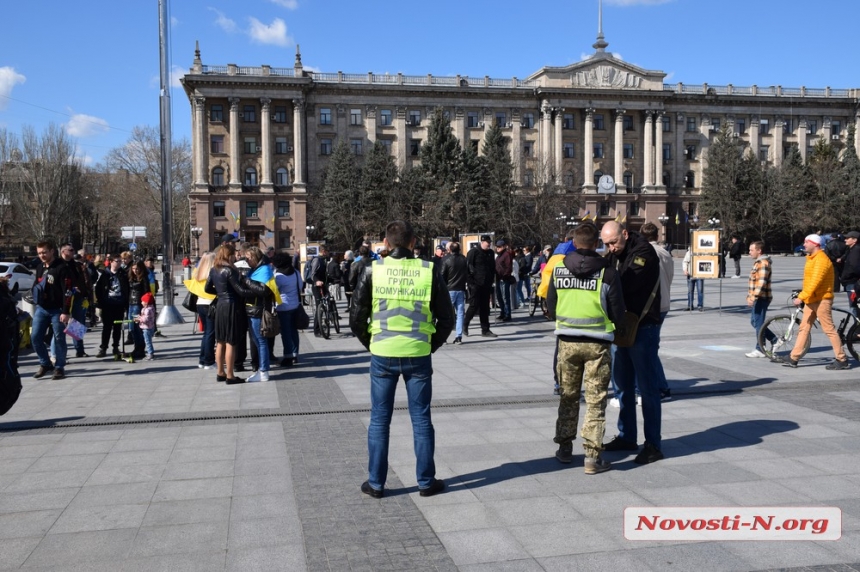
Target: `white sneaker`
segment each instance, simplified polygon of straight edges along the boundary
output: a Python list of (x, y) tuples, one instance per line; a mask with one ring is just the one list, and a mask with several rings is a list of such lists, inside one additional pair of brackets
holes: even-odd
[(730, 278), (734, 279), (738, 279), (742, 277), (739, 275), (735, 275)]
[(616, 408), (620, 408), (620, 403), (618, 398), (614, 397), (612, 397), (609, 401), (609, 405), (612, 407)]
[(636, 404), (640, 406), (642, 405), (642, 399), (641, 395), (637, 395), (636, 398)]
[(745, 354), (747, 356), (745, 357), (754, 358), (761, 358), (768, 357), (764, 353), (756, 349), (754, 349), (754, 350), (750, 352)]
[(258, 371), (256, 372), (247, 379), (248, 382), (265, 382), (269, 381), (269, 375), (267, 371)]

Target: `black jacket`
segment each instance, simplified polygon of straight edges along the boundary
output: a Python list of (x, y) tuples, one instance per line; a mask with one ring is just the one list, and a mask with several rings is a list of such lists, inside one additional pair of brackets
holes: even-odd
[(738, 240), (730, 245), (729, 258), (736, 260), (741, 260), (744, 248), (742, 241)]
[(239, 301), (240, 299), (253, 297), (260, 292), (258, 289), (252, 289), (248, 287), (249, 279), (241, 277), (239, 270), (232, 266), (225, 266), (221, 267), (213, 267), (210, 271), (209, 277), (205, 285), (205, 291), (210, 294), (215, 294), (218, 301)]
[(141, 305), (141, 297), (146, 293), (150, 293), (150, 286), (148, 278), (145, 274), (140, 280), (128, 280), (129, 290), (129, 305)]
[(348, 287), (348, 291), (354, 291), (360, 276), (362, 274), (365, 267), (372, 262), (372, 257), (367, 256), (353, 262), (350, 267), (350, 271), (348, 279), (349, 286)]
[(97, 307), (103, 309), (107, 307), (127, 309), (129, 300), (129, 285), (126, 271), (119, 270), (114, 275), (108, 267), (100, 275), (95, 287), (95, 294), (97, 302)]
[(444, 257), (441, 262), (439, 270), (442, 278), (446, 285), (448, 291), (465, 291), (469, 275), (466, 257), (461, 254), (454, 254), (452, 253)]
[(607, 254), (607, 260), (619, 271), (623, 296), (627, 312), (632, 312), (639, 316), (642, 312), (656, 286), (655, 296), (648, 311), (641, 321), (641, 325), (662, 323), (660, 316), (660, 291), (659, 287), (660, 273), (660, 264), (659, 259), (652, 245), (637, 233), (630, 232), (624, 250), (619, 254)]
[[(245, 302), (245, 308), (246, 312), (249, 317), (260, 318), (265, 307), (271, 309), (274, 302), (274, 295), (268, 286), (250, 278), (245, 276), (240, 279), (240, 284), (254, 294), (250, 297), (246, 297)], [(266, 263), (264, 258), (249, 274)]]
[[(609, 260), (601, 256), (592, 250), (578, 249), (567, 254), (563, 262), (565, 267), (577, 277), (584, 278), (589, 277), (604, 268), (603, 282), (605, 290), (605, 307), (608, 317), (616, 327), (616, 331), (620, 331), (624, 325), (623, 318), (626, 311), (619, 274), (610, 264)], [(551, 280), (547, 296), (547, 317), (553, 321), (556, 316), (556, 310), (558, 295), (555, 285), (555, 281)], [(560, 336), (561, 340), (575, 342), (594, 342), (594, 339), (581, 336)]]
[(75, 277), (66, 262), (60, 258), (55, 258), (47, 268), (41, 264), (36, 271), (36, 278), (33, 288), (33, 296), (39, 306), (47, 310), (60, 310), (65, 314), (69, 314), (71, 309), (71, 300)]
[(856, 242), (854, 246), (849, 248), (843, 256), (844, 265), (840, 275), (840, 282), (845, 285), (855, 284), (860, 278), (860, 247)]
[[(444, 344), (454, 327), (455, 317), (454, 310), (446, 287), (435, 265), (432, 281), (430, 307), (436, 330), (431, 339), (431, 354)], [(353, 296), (353, 303), (350, 315), (350, 327), (352, 332), (365, 348), (369, 349), (371, 337), (368, 327), (372, 317), (372, 272), (368, 271), (360, 274)], [(414, 258), (411, 250), (406, 248), (396, 248), (388, 255), (395, 259)]]
[(484, 250), (479, 246), (470, 250), (466, 257), (469, 274), (468, 284), (476, 286), (489, 287), (493, 285), (495, 277), (495, 255), (491, 249)]

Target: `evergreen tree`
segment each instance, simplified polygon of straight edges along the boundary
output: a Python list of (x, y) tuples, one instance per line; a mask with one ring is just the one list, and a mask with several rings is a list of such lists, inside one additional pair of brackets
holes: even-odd
[(486, 190), (489, 203), (490, 222), (497, 235), (514, 238), (521, 227), (521, 217), (520, 202), (515, 193), (516, 188), (513, 179), (513, 166), (508, 148), (508, 143), (502, 134), (500, 125), (494, 124), (486, 133), (483, 150), (487, 176), (486, 181)]
[(489, 230), (489, 203), (486, 191), (486, 165), (483, 157), (479, 157), (474, 146), (468, 144), (461, 150), (458, 180), (454, 195), (453, 226), (461, 234), (465, 232), (483, 232)]
[(746, 196), (748, 189), (741, 188), (742, 171), (744, 172), (743, 148), (738, 139), (733, 137), (725, 124), (709, 149), (706, 166), (703, 173), (702, 194), (700, 209), (703, 219), (715, 217), (721, 220), (724, 229), (730, 233), (742, 230), (744, 216), (749, 202)]
[(771, 247), (781, 245), (786, 249), (791, 249), (794, 244), (794, 236), (807, 230), (807, 222), (797, 215), (808, 185), (808, 174), (797, 146), (792, 144), (781, 166), (768, 168), (765, 173), (767, 192), (755, 195), (755, 200), (761, 204), (753, 228), (759, 232), (759, 236), (768, 242)]
[(424, 178), (425, 192), (422, 198), (422, 223), (427, 233), (426, 238), (442, 235), (450, 235), (452, 230), (452, 216), (454, 192), (460, 167), (460, 158), (461, 150), (459, 142), (453, 134), (450, 121), (441, 107), (437, 107), (431, 115), (427, 129), (427, 137), (420, 150), (420, 175)]
[(337, 144), (325, 170), (321, 193), (321, 207), (320, 217), (324, 233), (334, 249), (348, 249), (363, 235), (359, 222), (360, 189), (360, 172), (346, 143), (342, 140)]
[(844, 194), (842, 166), (838, 158), (838, 152), (830, 143), (822, 138), (817, 142), (809, 159), (808, 166), (811, 184), (807, 187), (802, 206), (803, 217), (810, 229), (825, 231), (837, 229), (843, 218), (840, 211), (844, 208)]
[(395, 205), (398, 187), (398, 171), (394, 158), (389, 154), (387, 148), (378, 140), (371, 149), (365, 160), (361, 173), (358, 224), (363, 235), (370, 236), (379, 236), (384, 230), (386, 226), (394, 218)]
[(854, 142), (855, 138), (855, 124), (849, 124), (845, 149), (842, 156), (844, 186), (846, 195), (845, 206), (843, 213), (846, 217), (843, 228), (855, 230), (860, 228), (860, 162)]

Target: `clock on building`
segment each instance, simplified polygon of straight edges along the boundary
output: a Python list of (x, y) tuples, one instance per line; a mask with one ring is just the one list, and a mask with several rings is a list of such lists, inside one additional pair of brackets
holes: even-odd
[(616, 192), (616, 186), (613, 178), (609, 175), (604, 175), (599, 178), (598, 183), (598, 193), (611, 194)]

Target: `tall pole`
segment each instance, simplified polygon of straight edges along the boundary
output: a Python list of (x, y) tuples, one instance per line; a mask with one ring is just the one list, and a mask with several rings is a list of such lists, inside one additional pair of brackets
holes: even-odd
[(159, 37), (160, 59), (160, 125), (161, 159), (162, 217), (162, 230), (164, 253), (162, 262), (163, 284), (163, 304), (157, 320), (157, 325), (167, 325), (184, 323), (183, 318), (174, 305), (174, 281), (172, 269), (174, 250), (172, 227), (172, 159), (171, 129), (170, 87), (168, 60), (168, 29), (167, 0), (159, 0)]

